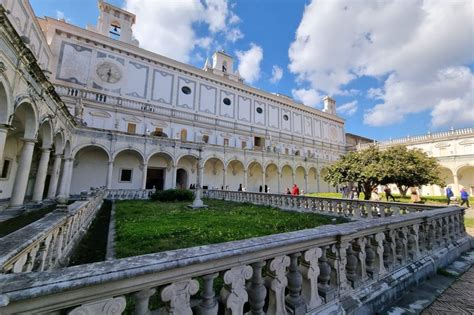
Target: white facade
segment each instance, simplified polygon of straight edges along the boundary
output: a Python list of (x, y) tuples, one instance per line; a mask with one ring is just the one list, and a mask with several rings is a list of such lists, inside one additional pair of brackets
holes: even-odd
[[(297, 103), (286, 97), (271, 94), (246, 85), (234, 68), (232, 56), (218, 51), (202, 70), (138, 48), (130, 28), (136, 19), (134, 15), (101, 1), (98, 26), (82, 29), (62, 21), (49, 18), (37, 19), (27, 1), (3, 0), (0, 9), (6, 20), (2, 25), (0, 90), (1, 120), (0, 137), (2, 177), (0, 181), (0, 199), (8, 202), (11, 207), (20, 207), (26, 199), (38, 202), (45, 198), (66, 197), (97, 186), (124, 189), (188, 187), (196, 182), (198, 172), (202, 172), (202, 185), (209, 188), (222, 187), (234, 190), (241, 184), (251, 191), (259, 191), (267, 186), (271, 192), (282, 192), (296, 183), (304, 190), (310, 192), (334, 189), (322, 181), (320, 174), (323, 167), (345, 153), (344, 120), (334, 114), (334, 100), (328, 98), (330, 106), (325, 112)], [(36, 78), (30, 75), (32, 68), (41, 73)], [(21, 49), (31, 51), (22, 59)]]

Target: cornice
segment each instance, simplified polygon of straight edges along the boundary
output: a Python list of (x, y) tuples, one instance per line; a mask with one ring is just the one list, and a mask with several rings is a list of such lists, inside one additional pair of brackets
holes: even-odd
[(190, 75), (200, 79), (261, 98), (282, 105), (287, 106), (299, 111), (319, 116), (337, 123), (344, 124), (345, 120), (337, 116), (331, 115), (319, 110), (291, 100), (287, 98), (275, 95), (265, 91), (234, 81), (224, 79), (220, 76), (172, 59), (166, 57), (133, 45), (115, 40), (101, 34), (78, 27), (62, 21), (46, 17), (45, 19), (50, 27), (53, 24), (55, 33), (59, 32), (76, 38), (85, 42), (121, 53), (125, 53), (131, 56), (146, 62)]

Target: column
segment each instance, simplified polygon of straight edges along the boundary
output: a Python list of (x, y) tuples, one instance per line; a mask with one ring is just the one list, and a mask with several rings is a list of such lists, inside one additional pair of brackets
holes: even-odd
[(2, 174), (4, 162), (3, 163), (4, 155), (4, 151), (6, 140), (6, 139), (8, 132), (8, 126), (3, 124), (0, 124), (0, 174)]
[(277, 170), (278, 187), (278, 189), (277, 193), (279, 194), (283, 193), (281, 191), (281, 174), (280, 170)]
[(292, 185), (296, 183), (295, 176), (296, 178), (296, 172), (292, 170)]
[(59, 191), (58, 198), (63, 199), (59, 201), (62, 202), (60, 203), (66, 202), (69, 197), (70, 182), (72, 177), (72, 171), (73, 159), (71, 158), (65, 158), (64, 160), (62, 174), (61, 181), (59, 187)]
[(108, 167), (106, 183), (106, 187), (107, 189), (111, 189), (112, 187), (112, 183), (113, 165), (113, 161), (109, 161), (108, 163)]
[(195, 192), (195, 198), (192, 205), (193, 208), (199, 208), (204, 206), (204, 205), (201, 199), (202, 189), (201, 183), (203, 174), (203, 170), (204, 168), (202, 163), (202, 159), (203, 158), (199, 157), (197, 167), (196, 189)]
[(43, 195), (48, 166), (50, 155), (51, 150), (48, 148), (42, 148), (41, 151), (41, 155), (37, 172), (36, 177), (33, 194), (32, 201), (35, 202), (41, 202), (43, 198)]
[(305, 172), (304, 176), (305, 186), (305, 193), (308, 193), (308, 176), (306, 172)]
[(453, 191), (456, 196), (459, 196), (460, 194), (459, 183), (457, 174), (455, 174), (453, 175), (454, 183), (454, 191)]
[(226, 169), (224, 166), (223, 171), (223, 189), (226, 190)]
[(19, 161), (14, 184), (12, 193), (10, 201), (10, 207), (20, 207), (23, 205), (24, 199), (26, 192), (30, 169), (31, 167), (32, 157), (36, 140), (34, 139), (22, 139), (23, 145)]
[(317, 172), (316, 176), (317, 180), (317, 192), (320, 192), (320, 173), (318, 169)]
[[(177, 176), (176, 171), (177, 173), (176, 167), (177, 166), (173, 165), (171, 167), (171, 176), (172, 174), (171, 179), (172, 177), (171, 182), (172, 180), (170, 188), (173, 189), (177, 188), (176, 187), (176, 174)], [(185, 188), (187, 188), (186, 186)]]
[(59, 177), (61, 165), (61, 154), (57, 154), (52, 155), (54, 156), (54, 162), (53, 166), (52, 173), (48, 190), (48, 194), (47, 198), (52, 200), (55, 199)]
[(263, 169), (262, 178), (262, 192), (266, 193), (265, 187), (266, 181), (265, 172)]
[(247, 170), (244, 169), (244, 177), (243, 181), (244, 183), (243, 185), (246, 189), (248, 192), (247, 181)]
[(146, 189), (147, 172), (147, 163), (144, 163), (143, 166), (142, 180), (141, 189)]

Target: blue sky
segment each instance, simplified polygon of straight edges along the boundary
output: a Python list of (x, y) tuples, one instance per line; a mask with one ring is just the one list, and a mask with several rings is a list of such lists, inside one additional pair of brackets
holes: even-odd
[[(474, 127), (473, 77), (474, 61), (474, 3), (468, 0), (383, 1), (313, 0), (246, 0), (238, 1), (216, 0), (111, 0), (110, 3), (134, 12), (138, 16), (134, 34), (140, 41), (142, 47), (201, 68), (205, 60), (217, 49), (223, 49), (235, 57), (235, 66), (248, 84), (267, 91), (288, 95), (310, 106), (321, 108), (321, 98), (326, 94), (336, 99), (339, 115), (346, 119), (346, 131), (379, 140), (401, 137), (456, 128)], [(73, 24), (83, 27), (88, 24), (95, 25), (98, 13), (96, 0), (30, 0), (37, 16), (63, 17)]]

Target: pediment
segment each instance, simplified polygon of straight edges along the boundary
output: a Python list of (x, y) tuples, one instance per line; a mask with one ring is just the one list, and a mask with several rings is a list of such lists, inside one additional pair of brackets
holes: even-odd
[(90, 114), (91, 116), (107, 118), (110, 118), (111, 116), (108, 112), (102, 111), (91, 111)]

